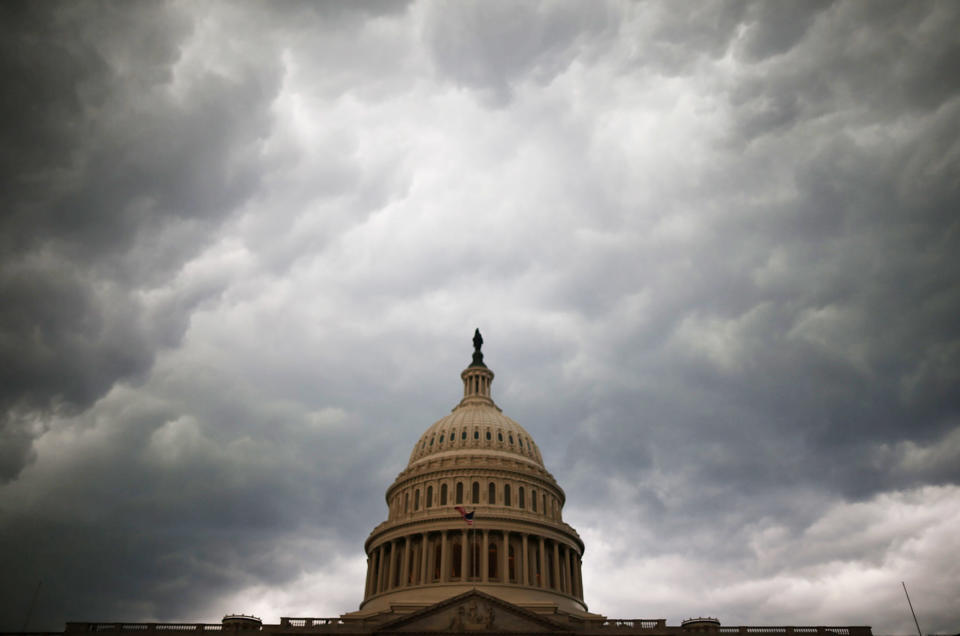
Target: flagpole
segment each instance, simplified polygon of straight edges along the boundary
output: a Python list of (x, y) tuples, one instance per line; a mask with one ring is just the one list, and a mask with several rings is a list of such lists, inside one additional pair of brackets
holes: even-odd
[(904, 582), (902, 582), (902, 585), (915, 623), (918, 632), (918, 636), (922, 636), (922, 635), (917, 618)]

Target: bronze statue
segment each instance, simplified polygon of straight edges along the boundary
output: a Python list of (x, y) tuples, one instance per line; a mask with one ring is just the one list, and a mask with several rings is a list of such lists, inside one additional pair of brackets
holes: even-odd
[(478, 328), (477, 328), (473, 337), (473, 343), (474, 347), (473, 358), (471, 366), (486, 366), (483, 361), (483, 355), (481, 351), (483, 340)]

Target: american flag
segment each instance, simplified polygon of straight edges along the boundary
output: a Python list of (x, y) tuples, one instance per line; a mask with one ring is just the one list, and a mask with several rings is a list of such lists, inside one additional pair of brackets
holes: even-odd
[(456, 506), (454, 510), (457, 510), (468, 525), (473, 525), (474, 511), (467, 512), (464, 507), (460, 506)]

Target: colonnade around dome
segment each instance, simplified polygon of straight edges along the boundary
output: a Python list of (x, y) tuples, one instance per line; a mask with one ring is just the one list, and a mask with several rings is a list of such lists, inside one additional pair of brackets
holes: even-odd
[(382, 542), (371, 552), (364, 596), (367, 600), (391, 591), (436, 584), (462, 583), (486, 585), (495, 584), (531, 587), (582, 599), (582, 578), (580, 554), (571, 546), (562, 541), (532, 534), (507, 530), (463, 528), (418, 533)]

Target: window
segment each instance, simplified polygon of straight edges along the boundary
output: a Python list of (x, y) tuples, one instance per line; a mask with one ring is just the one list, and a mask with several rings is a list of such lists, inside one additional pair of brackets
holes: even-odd
[(498, 431), (498, 441), (502, 443), (503, 441), (503, 437), (502, 432)]
[(543, 511), (544, 515), (548, 515), (547, 500), (546, 494), (545, 493), (542, 497)]
[(537, 511), (537, 493), (535, 489), (534, 488), (531, 492), (531, 499), (532, 511), (535, 512)]
[(442, 543), (438, 538), (435, 543), (434, 568), (433, 576), (434, 580), (440, 580), (441, 576)]
[(426, 493), (425, 507), (428, 508), (432, 507), (433, 499), (433, 486), (428, 486)]
[(464, 429), (461, 433), (461, 440), (466, 440), (467, 438), (467, 431), (465, 430)]
[(404, 513), (410, 512), (409, 511), (409, 492), (406, 492), (404, 496)]
[(463, 483), (459, 481), (456, 485), (456, 493), (455, 504), (463, 504)]
[(504, 506), (511, 506), (511, 489), (509, 484), (504, 486)]
[(475, 440), (479, 440), (479, 432), (480, 431), (476, 430), (474, 432), (474, 438)]
[(514, 440), (512, 435), (509, 435), (509, 442), (512, 446), (514, 444)]
[(496, 503), (496, 489), (495, 484), (491, 481), (488, 488), (488, 502), (492, 505)]
[(498, 576), (497, 572), (498, 558), (497, 559), (498, 551), (496, 543), (491, 541), (488, 546), (488, 576), (492, 579)]
[(515, 559), (515, 551), (513, 545), (509, 545), (508, 552), (508, 582), (517, 582)]
[(489, 441), (491, 440), (491, 433), (488, 429), (488, 431), (486, 431), (486, 440)]
[(518, 489), (518, 505), (521, 509), (525, 507), (525, 492), (524, 487), (520, 486)]
[(443, 506), (447, 505), (447, 499), (448, 487), (446, 483), (441, 485), (440, 494), (440, 505)]
[(472, 503), (479, 504), (480, 494), (479, 496), (480, 491), (480, 487), (479, 482), (473, 482), (472, 491)]
[(418, 488), (415, 492), (414, 501), (414, 511), (415, 511), (419, 510), (420, 498), (420, 492)]
[(435, 439), (433, 436), (430, 441), (430, 446), (432, 447), (434, 444)]

